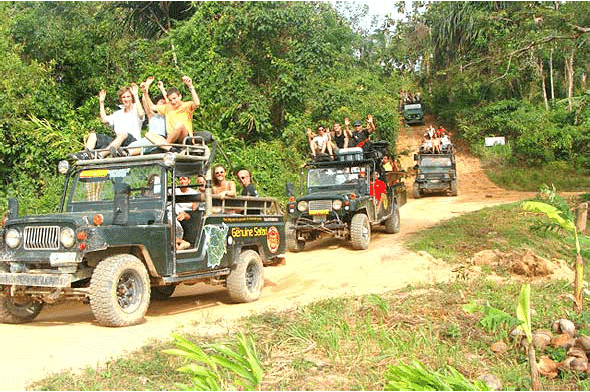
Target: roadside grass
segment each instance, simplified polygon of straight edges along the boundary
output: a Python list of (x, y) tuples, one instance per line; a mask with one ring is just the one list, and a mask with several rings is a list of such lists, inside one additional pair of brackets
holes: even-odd
[(547, 218), (520, 209), (520, 203), (509, 203), (472, 212), (440, 223), (436, 226), (426, 229), (412, 235), (406, 240), (405, 245), (408, 249), (415, 251), (425, 251), (433, 256), (444, 260), (450, 263), (463, 263), (472, 257), (477, 252), (488, 249), (492, 250), (496, 249), (503, 252), (525, 249), (533, 249), (537, 255), (547, 258), (555, 258), (571, 260), (573, 256), (573, 249), (570, 243), (564, 241), (558, 233), (551, 231), (535, 231), (530, 228), (542, 222), (548, 222)]
[[(391, 365), (410, 364), (414, 359), (422, 362), (428, 369), (437, 370), (451, 365), (472, 381), (484, 374), (492, 374), (501, 380), (504, 390), (529, 390), (530, 384), (526, 355), (508, 339), (510, 329), (501, 324), (488, 331), (479, 322), (483, 315), (466, 313), (462, 308), (467, 301), (474, 301), (492, 306), (514, 316), (521, 283), (500, 284), (483, 276), (473, 280), (453, 282), (426, 287), (411, 287), (378, 295), (326, 299), (294, 310), (279, 313), (268, 312), (242, 319), (230, 335), (220, 337), (215, 341), (225, 344), (234, 342), (239, 329), (254, 337), (265, 373), (260, 390), (384, 390), (386, 369)], [(114, 360), (96, 369), (88, 369), (76, 374), (65, 372), (42, 380), (29, 387), (35, 390), (179, 390), (178, 382), (191, 385), (188, 377), (175, 371), (186, 362), (176, 357), (162, 354), (164, 349), (173, 347), (171, 342), (150, 345), (124, 359)], [(588, 312), (576, 317), (570, 313), (571, 303), (559, 297), (572, 289), (566, 281), (533, 282), (531, 303), (535, 312), (532, 320), (534, 329), (548, 329), (553, 320), (568, 316), (579, 323), (590, 318)], [(547, 390), (590, 390), (590, 380), (570, 374), (553, 380), (542, 378), (542, 387)], [(502, 339), (510, 345), (510, 351), (500, 354), (492, 353), (490, 344)], [(195, 336), (185, 336), (201, 345), (209, 341)]]
[[(240, 330), (253, 337), (265, 372), (260, 390), (384, 390), (388, 367), (418, 360), (431, 370), (440, 370), (450, 365), (473, 381), (483, 374), (491, 374), (501, 380), (503, 390), (529, 390), (531, 386), (526, 355), (509, 337), (512, 327), (499, 323), (485, 328), (481, 313), (466, 313), (462, 307), (472, 301), (497, 308), (515, 317), (516, 305), (522, 282), (509, 278), (502, 282), (488, 276), (485, 268), (482, 273), (457, 274), (455, 281), (433, 285), (409, 286), (401, 290), (358, 297), (329, 298), (288, 311), (270, 311), (242, 319), (233, 326), (231, 332), (213, 340), (190, 334), (184, 336), (206, 349), (206, 343), (233, 344)], [(408, 246), (459, 265), (481, 249), (497, 249), (511, 251), (526, 246), (542, 256), (572, 260), (571, 246), (554, 233), (531, 232), (528, 227), (541, 218), (523, 211), (515, 203), (485, 209), (452, 219), (412, 236), (408, 241)], [(152, 342), (141, 350), (95, 368), (87, 368), (80, 372), (64, 372), (50, 376), (29, 386), (32, 390), (180, 390), (179, 382), (191, 386), (190, 377), (175, 370), (188, 363), (185, 359), (165, 354), (163, 350), (173, 348), (173, 342)], [(528, 280), (531, 284), (532, 329), (549, 329), (553, 320), (569, 317), (586, 335), (590, 329), (590, 313), (574, 314), (568, 295), (572, 290), (571, 282), (560, 280)], [(540, 378), (544, 390), (590, 390), (590, 379), (574, 373), (564, 373), (553, 380)], [(489, 346), (501, 339), (509, 345), (509, 351), (500, 354), (492, 352)], [(559, 361), (566, 353), (555, 349), (550, 355)]]
[(560, 192), (568, 192), (587, 191), (590, 187), (590, 178), (588, 170), (577, 170), (571, 166), (568, 162), (556, 161), (548, 163), (541, 167), (526, 167), (515, 165), (510, 163), (512, 152), (509, 145), (488, 147), (478, 146), (473, 146), (472, 149), (476, 155), (480, 158), (481, 163), (488, 178), (497, 185), (507, 190), (528, 191), (537, 191), (542, 185), (555, 186)]

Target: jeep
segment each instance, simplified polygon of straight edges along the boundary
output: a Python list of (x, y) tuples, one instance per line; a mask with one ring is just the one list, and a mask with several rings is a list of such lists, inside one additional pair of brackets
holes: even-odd
[[(287, 205), (287, 221), (286, 225), (287, 247), (290, 252), (303, 251), (305, 243), (326, 235), (351, 241), (353, 249), (368, 249), (372, 226), (383, 225), (387, 233), (398, 233), (400, 229), (400, 216), (399, 209), (406, 201), (405, 187), (398, 172), (386, 172), (382, 166), (382, 158), (387, 153), (387, 142), (366, 143), (362, 148), (341, 149), (333, 161), (307, 163), (304, 169), (305, 194), (297, 198), (293, 197), (292, 186), (289, 186), (290, 199)], [(386, 192), (382, 195), (383, 201), (379, 211), (377, 199), (370, 193), (371, 179), (376, 171), (386, 185)]]
[(413, 186), (413, 197), (417, 199), (426, 193), (439, 193), (446, 192), (450, 195), (457, 196), (458, 192), (456, 170), (455, 154), (452, 152), (450, 153), (434, 154), (430, 153), (418, 154), (414, 155), (416, 174)]
[(424, 124), (424, 114), (422, 104), (405, 104), (403, 109), (403, 113), (404, 119), (407, 125), (420, 124)]
[[(45, 305), (62, 300), (81, 300), (88, 303), (98, 323), (107, 326), (127, 326), (141, 322), (152, 298), (165, 298), (172, 295), (177, 285), (201, 282), (226, 286), (234, 302), (249, 302), (258, 299), (263, 285), (263, 266), (282, 263), (286, 245), (284, 221), (277, 199), (265, 197), (238, 197), (221, 199), (211, 194), (211, 163), (214, 159), (216, 144), (210, 145), (201, 140), (192, 145), (173, 145), (178, 152), (159, 152), (136, 156), (81, 160), (60, 162), (59, 171), (66, 175), (59, 211), (53, 214), (32, 216), (18, 216), (18, 200), (10, 199), (0, 252), (0, 321), (4, 323), (23, 323), (33, 321)], [(194, 175), (204, 173), (208, 181), (204, 194), (183, 195), (175, 181), (177, 177)], [(175, 245), (178, 231), (174, 212), (178, 203), (195, 203), (189, 219), (182, 222), (183, 239), (191, 244), (188, 249), (178, 251)]]

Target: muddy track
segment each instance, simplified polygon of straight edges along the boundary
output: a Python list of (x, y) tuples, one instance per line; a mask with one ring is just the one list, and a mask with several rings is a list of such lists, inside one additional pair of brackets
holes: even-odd
[[(96, 325), (88, 305), (69, 302), (46, 307), (34, 323), (22, 325), (0, 325), (0, 333), (3, 338), (3, 364), (0, 375), (2, 390), (23, 390), (27, 384), (48, 374), (66, 369), (76, 370), (88, 366), (95, 367), (103, 362), (139, 348), (153, 339), (168, 339), (172, 332), (199, 323), (207, 325), (196, 329), (209, 333), (226, 329), (236, 319), (254, 312), (287, 309), (329, 296), (376, 293), (403, 287), (410, 283), (444, 281), (454, 276), (446, 264), (425, 255), (410, 252), (401, 245), (403, 239), (409, 234), (460, 214), (488, 206), (527, 198), (531, 193), (509, 192), (497, 187), (486, 178), (477, 159), (471, 156), (458, 146), (457, 162), (459, 197), (431, 196), (416, 200), (409, 198), (407, 204), (401, 208), (401, 233), (393, 235), (386, 234), (382, 229), (374, 229), (369, 248), (365, 251), (355, 251), (345, 242), (328, 238), (307, 245), (304, 253), (287, 253), (286, 264), (265, 269), (265, 284), (260, 301), (248, 304), (232, 304), (225, 289), (198, 284), (191, 286), (181, 286), (170, 299), (151, 302), (144, 324), (125, 328), (107, 328)], [(401, 160), (403, 168), (413, 166), (412, 156), (420, 142), (425, 126), (402, 129), (397, 150), (411, 152)], [(411, 190), (412, 179), (406, 179), (406, 183)]]

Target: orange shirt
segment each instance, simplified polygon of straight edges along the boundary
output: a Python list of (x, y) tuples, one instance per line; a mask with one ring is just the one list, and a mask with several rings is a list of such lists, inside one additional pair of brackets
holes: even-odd
[(169, 104), (161, 105), (157, 105), (157, 113), (161, 115), (165, 116), (167, 130), (176, 129), (179, 125), (184, 125), (187, 130), (189, 135), (193, 136), (192, 123), (192, 115), (197, 106), (191, 101), (182, 102), (179, 108), (175, 109)]

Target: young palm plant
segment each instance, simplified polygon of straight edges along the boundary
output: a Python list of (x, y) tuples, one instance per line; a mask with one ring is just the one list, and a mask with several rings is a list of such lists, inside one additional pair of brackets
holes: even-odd
[(575, 224), (574, 217), (567, 204), (556, 192), (554, 187), (551, 189), (544, 187), (541, 191), (541, 196), (547, 199), (549, 203), (537, 201), (524, 201), (521, 205), (524, 210), (544, 214), (549, 218), (550, 223), (544, 225), (546, 229), (564, 230), (573, 235), (575, 243), (576, 251), (574, 286), (574, 310), (579, 313), (583, 310), (583, 284), (584, 264), (581, 252), (579, 234)]

